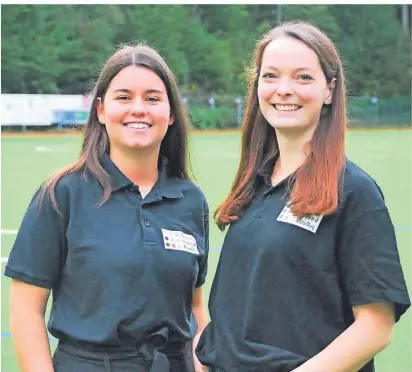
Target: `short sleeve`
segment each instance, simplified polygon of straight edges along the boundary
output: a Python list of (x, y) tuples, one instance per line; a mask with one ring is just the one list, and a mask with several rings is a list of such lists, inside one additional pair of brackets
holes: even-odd
[(204, 201), (203, 209), (202, 213), (202, 217), (204, 245), (205, 254), (200, 257), (199, 262), (199, 271), (196, 283), (196, 288), (201, 287), (205, 283), (206, 279), (207, 272), (208, 266), (209, 241), (209, 210), (208, 205), (206, 201)]
[(343, 227), (340, 243), (338, 247), (338, 254), (340, 273), (345, 290), (352, 306), (369, 304), (381, 302), (392, 302), (395, 306), (395, 317), (397, 322), (410, 305), (410, 301), (400, 261), (394, 229), (387, 209), (383, 208), (363, 214)]
[(31, 201), (20, 226), (5, 269), (5, 275), (14, 279), (41, 287), (51, 289), (58, 283), (63, 267), (65, 258), (66, 246), (65, 229), (66, 231), (66, 220), (68, 212), (68, 193), (64, 187), (57, 184), (55, 191), (56, 198), (60, 214), (55, 211), (46, 193), (40, 203), (41, 189), (37, 191)]

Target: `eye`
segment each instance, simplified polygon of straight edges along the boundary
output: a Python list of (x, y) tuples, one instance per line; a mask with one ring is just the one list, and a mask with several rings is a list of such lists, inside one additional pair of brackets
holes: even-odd
[(130, 97), (126, 95), (122, 95), (117, 97), (116, 96), (116, 100), (129, 100), (130, 98)]
[(306, 74), (302, 74), (297, 77), (299, 80), (308, 81), (306, 82), (311, 81), (314, 79), (310, 76), (311, 75)]
[(159, 97), (153, 96), (148, 96), (146, 99), (146, 101), (152, 102), (156, 102), (160, 101)]
[(277, 77), (274, 73), (270, 73), (269, 72), (262, 74), (262, 77), (268, 79), (276, 78)]

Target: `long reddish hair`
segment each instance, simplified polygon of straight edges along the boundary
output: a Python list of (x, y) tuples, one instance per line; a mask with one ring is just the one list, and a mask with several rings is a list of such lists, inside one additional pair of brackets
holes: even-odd
[(282, 24), (263, 35), (256, 45), (249, 73), (248, 99), (242, 126), (241, 160), (229, 196), (215, 211), (214, 216), (218, 226), (222, 229), (229, 223), (238, 219), (246, 206), (250, 203), (255, 193), (257, 185), (257, 172), (264, 162), (278, 152), (278, 144), (275, 130), (269, 125), (263, 116), (259, 107), (257, 92), (258, 83), (263, 53), (267, 45), (273, 40), (280, 37), (290, 37), (303, 41), (317, 54), (324, 74), (328, 83), (336, 79), (331, 105), (323, 107), (318, 125), (310, 142), (305, 147), (306, 159), (302, 165), (297, 169), (290, 187), (289, 203), (293, 212), (296, 216), (303, 216), (309, 214), (331, 214), (337, 209), (342, 175), (345, 159), (346, 98), (345, 83), (341, 61), (335, 46), (326, 34), (314, 26), (305, 22), (295, 21)]

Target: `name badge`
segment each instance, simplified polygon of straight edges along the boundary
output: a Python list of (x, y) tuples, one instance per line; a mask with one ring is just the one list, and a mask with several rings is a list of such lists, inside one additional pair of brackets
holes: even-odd
[(162, 231), (165, 249), (175, 250), (179, 250), (191, 253), (199, 256), (199, 252), (198, 250), (196, 241), (194, 237), (188, 234), (186, 234), (180, 231), (176, 231), (161, 229)]
[(324, 215), (315, 215), (313, 214), (302, 217), (298, 217), (294, 215), (288, 206), (285, 206), (277, 218), (277, 221), (292, 224), (312, 232), (312, 233), (316, 233), (317, 230)]

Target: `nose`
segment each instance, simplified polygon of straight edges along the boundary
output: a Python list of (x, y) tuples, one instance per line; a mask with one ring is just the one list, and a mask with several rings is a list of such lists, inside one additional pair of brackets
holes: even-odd
[(147, 111), (146, 106), (144, 101), (140, 99), (134, 99), (131, 103), (131, 105), (130, 112), (135, 115), (144, 115), (146, 112)]
[(284, 79), (280, 79), (276, 92), (279, 96), (283, 96), (292, 94), (292, 91), (290, 81), (286, 78), (282, 78)]

